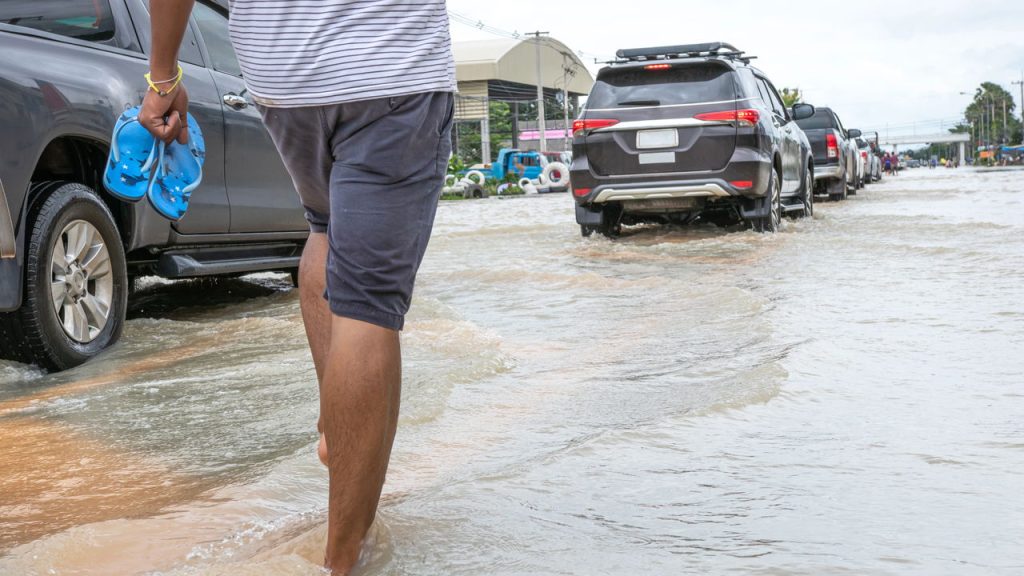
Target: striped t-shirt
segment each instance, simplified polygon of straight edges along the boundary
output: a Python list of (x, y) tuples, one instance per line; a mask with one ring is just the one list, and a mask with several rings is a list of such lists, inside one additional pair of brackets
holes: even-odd
[(290, 107), (332, 104), (433, 91), (456, 91), (456, 80), (445, 0), (230, 0), (230, 34), (248, 89), (258, 103), (273, 107)]

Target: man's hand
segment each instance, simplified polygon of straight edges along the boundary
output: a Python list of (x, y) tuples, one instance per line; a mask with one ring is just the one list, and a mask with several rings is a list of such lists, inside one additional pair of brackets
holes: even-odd
[(184, 145), (188, 141), (187, 118), (189, 100), (184, 83), (180, 83), (169, 95), (162, 96), (151, 89), (146, 92), (139, 115), (139, 122), (152, 133), (155, 138), (169, 144), (176, 140)]
[[(152, 39), (150, 55), (150, 68), (151, 76), (155, 81), (174, 77), (178, 70), (177, 56), (193, 5), (195, 0), (149, 0)], [(147, 90), (139, 115), (139, 121), (145, 127), (158, 139), (169, 144), (175, 140), (185, 144), (188, 138), (187, 123), (188, 96), (184, 85), (179, 83), (169, 95), (161, 96), (151, 89)]]

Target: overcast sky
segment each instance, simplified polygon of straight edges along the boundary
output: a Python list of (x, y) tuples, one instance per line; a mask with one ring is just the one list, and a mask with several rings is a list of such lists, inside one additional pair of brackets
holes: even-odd
[[(516, 32), (547, 31), (575, 51), (588, 53), (583, 59), (590, 65), (594, 56), (611, 57), (617, 48), (726, 41), (760, 58), (754, 62), (779, 87), (801, 87), (810, 103), (834, 107), (849, 128), (885, 128), (888, 123), (892, 133), (910, 131), (916, 121), (918, 133), (936, 133), (960, 116), (970, 97), (958, 93), (973, 92), (982, 81), (999, 82), (1019, 99), (1020, 87), (1010, 84), (1024, 72), (1024, 0), (934, 0), (930, 2), (830, 1), (787, 1), (718, 0), (711, 2), (668, 0), (631, 0), (624, 2), (596, 2), (592, 0), (520, 0), (510, 3), (487, 3), (476, 0), (448, 0), (448, 10), (483, 21), (488, 26)], [(452, 21), (454, 41), (497, 37)]]

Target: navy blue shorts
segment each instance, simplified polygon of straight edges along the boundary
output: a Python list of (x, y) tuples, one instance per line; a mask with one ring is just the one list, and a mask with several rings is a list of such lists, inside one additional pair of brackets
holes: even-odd
[(333, 314), (401, 331), (411, 300), (415, 277), (428, 244), (451, 149), (454, 95), (447, 92), (433, 92), (324, 106), (289, 108), (259, 107), (266, 126), (294, 182), (313, 233), (327, 233), (329, 244), (325, 295)]

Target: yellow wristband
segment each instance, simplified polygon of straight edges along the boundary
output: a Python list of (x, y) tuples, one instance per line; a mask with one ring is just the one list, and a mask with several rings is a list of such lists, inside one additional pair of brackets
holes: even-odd
[[(150, 88), (160, 96), (166, 96), (175, 90), (181, 82), (183, 78), (183, 68), (178, 64), (178, 71), (176, 77), (172, 79), (154, 82), (151, 77), (151, 73), (146, 73), (144, 76)], [(173, 81), (173, 85), (165, 91), (160, 89), (157, 85), (159, 83), (165, 83)]]

